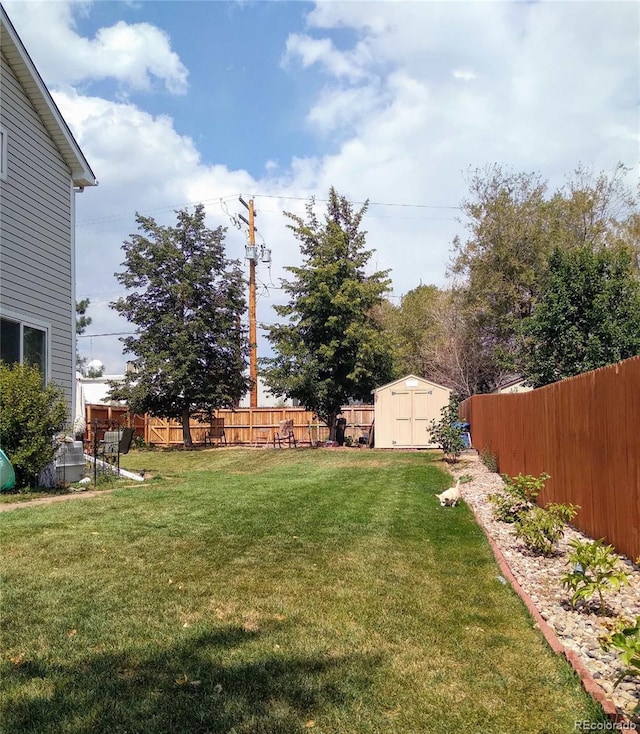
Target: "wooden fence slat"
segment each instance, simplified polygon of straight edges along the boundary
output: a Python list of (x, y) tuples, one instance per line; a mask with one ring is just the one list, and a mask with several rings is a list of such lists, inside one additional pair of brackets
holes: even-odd
[(473, 446), (481, 452), (485, 450), (496, 457), (500, 472), (511, 475), (548, 473), (552, 476), (539, 499), (540, 503), (557, 502), (581, 505), (573, 524), (590, 537), (603, 538), (633, 560), (640, 556), (640, 356), (552, 384), (528, 393), (472, 396), (460, 405), (460, 416), (470, 423)]

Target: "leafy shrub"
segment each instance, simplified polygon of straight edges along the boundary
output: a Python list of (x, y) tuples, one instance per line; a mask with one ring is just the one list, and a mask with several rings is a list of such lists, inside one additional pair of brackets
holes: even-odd
[(629, 583), (628, 574), (618, 566), (619, 559), (615, 554), (612, 545), (604, 545), (603, 538), (596, 541), (586, 541), (574, 540), (569, 545), (573, 550), (569, 552), (568, 561), (572, 568), (571, 572), (566, 573), (562, 578), (562, 583), (568, 590), (573, 592), (571, 601), (574, 608), (577, 601), (581, 599), (586, 599), (597, 593), (600, 604), (600, 615), (605, 616), (604, 593), (608, 591), (618, 591), (621, 586)]
[(502, 492), (492, 494), (488, 497), (494, 506), (494, 516), (496, 520), (508, 523), (516, 522), (524, 513), (531, 511), (534, 506), (537, 497), (543, 489), (546, 482), (551, 476), (543, 472), (539, 477), (519, 474), (513, 477), (502, 475), (505, 485)]
[(42, 377), (38, 368), (34, 366), (17, 364), (10, 366), (0, 360), (0, 445), (8, 456), (14, 468), (16, 476), (16, 484), (17, 488), (35, 485), (38, 474), (48, 464), (53, 461), (57, 447), (54, 442), (54, 436), (63, 429), (67, 418), (67, 410), (61, 389), (51, 384), (42, 388)]
[(527, 512), (519, 515), (515, 522), (515, 534), (518, 539), (522, 540), (527, 548), (533, 553), (545, 555), (550, 555), (555, 551), (557, 543), (564, 534), (564, 527), (576, 514), (578, 507), (571, 505), (556, 504), (552, 503), (543, 508), (535, 506)]
[(152, 446), (151, 444), (147, 445), (143, 437), (138, 434), (133, 436), (132, 446), (137, 449), (144, 449)]
[[(604, 650), (614, 649), (618, 651), (624, 669), (616, 680), (615, 687), (626, 677), (630, 676), (640, 678), (640, 616), (634, 622), (629, 620), (618, 620), (608, 634), (600, 638), (600, 643)], [(640, 711), (640, 702), (635, 708), (635, 712)]]
[(482, 462), (490, 472), (497, 473), (498, 471), (498, 464), (497, 457), (489, 451), (485, 449), (480, 454), (480, 459)]
[(462, 431), (459, 425), (460, 420), (458, 412), (459, 400), (455, 397), (451, 395), (448, 405), (444, 406), (440, 411), (441, 417), (439, 421), (432, 420), (428, 427), (432, 440), (443, 450), (446, 461), (453, 463), (457, 462), (465, 446)]

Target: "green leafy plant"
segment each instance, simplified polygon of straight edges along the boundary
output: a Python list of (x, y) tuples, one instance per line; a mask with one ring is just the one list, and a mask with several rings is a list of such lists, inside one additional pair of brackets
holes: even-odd
[(564, 528), (566, 523), (571, 521), (579, 509), (577, 506), (551, 503), (542, 508), (535, 505), (528, 511), (518, 516), (515, 522), (515, 534), (518, 539), (522, 540), (527, 548), (533, 553), (545, 555), (550, 555), (555, 551), (557, 543), (564, 534)]
[(64, 428), (67, 418), (67, 409), (61, 389), (51, 384), (44, 387), (39, 367), (22, 364), (8, 365), (0, 360), (0, 444), (10, 460), (15, 470), (17, 488), (36, 485), (38, 475), (45, 466), (53, 461), (57, 447), (53, 438)]
[(531, 511), (535, 504), (536, 499), (542, 490), (550, 475), (543, 473), (538, 477), (519, 474), (513, 478), (505, 474), (501, 476), (505, 484), (502, 492), (490, 494), (489, 499), (494, 506), (494, 516), (496, 520), (508, 523), (516, 522), (524, 513)]
[(145, 441), (143, 436), (139, 435), (135, 435), (133, 439), (133, 447), (137, 449), (144, 449), (150, 447)]
[[(618, 619), (608, 633), (600, 637), (600, 643), (602, 648), (607, 651), (613, 648), (619, 653), (620, 659), (624, 667), (621, 673), (616, 680), (615, 687), (627, 676), (640, 678), (640, 616), (633, 621), (625, 619)], [(640, 711), (640, 703), (635, 708), (635, 712)]]
[(443, 451), (445, 456), (445, 460), (451, 463), (457, 462), (464, 448), (464, 443), (462, 431), (459, 424), (460, 420), (458, 411), (459, 401), (456, 397), (451, 396), (449, 403), (440, 410), (440, 421), (432, 420), (428, 427), (432, 441), (438, 445)]
[(577, 540), (571, 541), (569, 545), (573, 550), (569, 552), (568, 561), (573, 569), (562, 577), (562, 583), (569, 591), (573, 592), (571, 601), (574, 608), (578, 600), (591, 598), (596, 593), (599, 600), (599, 612), (601, 616), (605, 615), (604, 593), (611, 591), (618, 591), (622, 585), (629, 583), (628, 575), (619, 565), (619, 560), (611, 545), (605, 545), (603, 539), (593, 541), (583, 541)]
[(490, 472), (497, 473), (498, 471), (498, 464), (497, 457), (486, 449), (480, 452), (480, 459), (482, 462)]

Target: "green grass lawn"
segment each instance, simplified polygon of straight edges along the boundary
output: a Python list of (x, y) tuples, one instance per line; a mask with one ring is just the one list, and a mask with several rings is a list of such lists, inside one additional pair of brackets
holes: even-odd
[(433, 495), (451, 483), (429, 453), (310, 450), (218, 450), (194, 452), (132, 452), (123, 465), (153, 474), (151, 481), (96, 497), (2, 513), (2, 731), (66, 734), (201, 734), (310, 731), (335, 734), (408, 733), (548, 734), (573, 731), (574, 720), (601, 721), (599, 708), (586, 696), (567, 664), (550, 651), (514, 592), (496, 579), (499, 572), (484, 537), (467, 507), (441, 508)]

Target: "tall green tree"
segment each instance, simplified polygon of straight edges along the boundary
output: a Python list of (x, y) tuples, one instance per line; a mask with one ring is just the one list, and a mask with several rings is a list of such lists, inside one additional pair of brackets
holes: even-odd
[(110, 306), (137, 326), (136, 335), (121, 339), (126, 351), (136, 355), (137, 372), (126, 376), (124, 383), (111, 387), (112, 398), (126, 400), (133, 411), (179, 420), (182, 424), (184, 446), (191, 446), (190, 417), (224, 407), (233, 407), (250, 386), (245, 375), (249, 344), (240, 320), (246, 309), (243, 278), (239, 263), (225, 257), (223, 227), (212, 230), (205, 227), (205, 209), (199, 204), (192, 214), (187, 210), (176, 211), (177, 223), (174, 227), (160, 226), (151, 217), (135, 216), (142, 234), (131, 235), (124, 243), (124, 271), (116, 274), (116, 278), (130, 293)]
[(440, 336), (440, 327), (438, 316), (442, 293), (435, 285), (421, 285), (404, 294), (398, 306), (386, 301), (379, 307), (375, 309), (375, 318), (388, 337), (393, 348), (394, 378), (410, 373), (426, 377), (424, 359)]
[(520, 355), (523, 375), (535, 388), (640, 354), (640, 283), (633, 270), (633, 253), (626, 247), (594, 250), (590, 244), (583, 245), (572, 250), (555, 249), (550, 258), (548, 272), (540, 299), (529, 318), (523, 324), (524, 340)]
[[(76, 312), (76, 336), (80, 336), (84, 334), (88, 326), (92, 323), (92, 318), (86, 314), (90, 304), (90, 298), (86, 298), (76, 302), (75, 310)], [(86, 358), (80, 356), (76, 348), (76, 369), (82, 370), (87, 362)]]
[(367, 274), (366, 269), (373, 252), (366, 250), (365, 232), (359, 229), (368, 205), (354, 212), (350, 203), (331, 187), (324, 222), (315, 217), (313, 200), (306, 207), (307, 219), (285, 212), (292, 224), (287, 225), (299, 241), (303, 259), (302, 266), (285, 268), (294, 277), (281, 283), (289, 301), (284, 305), (274, 307), (279, 316), (286, 318), (287, 322), (268, 327), (268, 336), (276, 356), (260, 360), (266, 384), (274, 395), (298, 399), (307, 409), (315, 412), (329, 427), (333, 438), (336, 417), (348, 399), (371, 400), (371, 390), (390, 379), (392, 374), (391, 346), (374, 319), (373, 309), (381, 303), (390, 286), (387, 270)]
[(489, 378), (490, 365), (486, 365), (486, 355), (473, 328), (464, 291), (457, 289), (442, 290), (432, 285), (420, 285), (403, 296), (400, 304), (396, 305), (386, 302), (376, 312), (376, 319), (393, 347), (394, 378), (411, 372), (450, 388), (460, 397), (465, 398), (484, 389)]
[(566, 185), (550, 193), (548, 185), (538, 174), (514, 172), (497, 165), (473, 172), (469, 181), (470, 197), (461, 204), (468, 231), (467, 240), (455, 238), (451, 271), (465, 295), (466, 324), (475, 335), (475, 342), (482, 347), (483, 361), (489, 368), (486, 390), (496, 386), (504, 372), (517, 369), (520, 328), (524, 320), (530, 317), (537, 301), (548, 269), (549, 257), (554, 248), (566, 250), (588, 245), (593, 249), (632, 246), (635, 229), (631, 224), (638, 211), (638, 202), (624, 184), (625, 167), (618, 166), (610, 176), (604, 173), (597, 175), (581, 167), (568, 178)]

